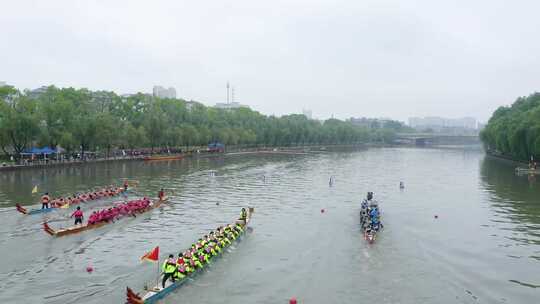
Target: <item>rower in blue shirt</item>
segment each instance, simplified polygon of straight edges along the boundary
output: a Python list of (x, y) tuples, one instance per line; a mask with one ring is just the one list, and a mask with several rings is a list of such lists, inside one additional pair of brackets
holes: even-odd
[(370, 214), (370, 216), (372, 219), (377, 218), (379, 217), (379, 213), (377, 208), (372, 208), (369, 214)]

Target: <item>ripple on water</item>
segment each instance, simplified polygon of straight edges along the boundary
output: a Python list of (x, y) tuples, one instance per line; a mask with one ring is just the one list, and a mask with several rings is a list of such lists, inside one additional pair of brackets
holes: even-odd
[[(167, 207), (128, 221), (122, 221), (101, 230), (61, 239), (51, 239), (41, 231), (42, 217), (19, 217), (0, 209), (0, 221), (7, 223), (1, 227), (0, 244), (18, 253), (8, 257), (10, 264), (0, 261), (1, 302), (12, 303), (25, 291), (32, 290), (28, 301), (54, 303), (102, 303), (123, 302), (125, 285), (139, 289), (147, 282), (154, 281), (155, 264), (140, 264), (140, 256), (158, 244), (163, 256), (183, 250), (203, 234), (237, 216), (239, 207), (251, 205), (256, 207), (251, 233), (233, 248), (207, 272), (166, 299), (165, 303), (190, 302), (211, 303), (241, 303), (281, 303), (294, 295), (306, 303), (355, 303), (359, 301), (383, 303), (501, 303), (534, 303), (537, 283), (529, 272), (539, 261), (539, 215), (530, 199), (519, 194), (528, 190), (510, 179), (499, 181), (503, 170), (493, 177), (493, 163), (485, 164), (479, 152), (408, 149), (377, 149), (353, 153), (334, 153), (306, 156), (238, 157), (221, 160), (206, 160), (159, 163), (144, 165), (140, 163), (97, 165), (90, 171), (67, 171), (41, 182), (51, 189), (67, 189), (109, 183), (124, 177), (140, 180), (139, 193), (153, 194), (162, 186), (175, 190)], [(385, 228), (374, 245), (369, 246), (361, 239), (357, 209), (360, 199), (371, 189), (382, 202)], [(59, 226), (70, 221), (60, 214), (46, 218)], [(408, 189), (398, 191), (399, 180), (405, 180)], [(90, 275), (83, 270), (90, 264), (96, 269)], [(336, 176), (333, 187), (328, 186), (328, 176)], [(0, 198), (12, 199), (1, 192), (5, 186), (0, 185)], [(433, 220), (433, 214), (443, 214), (438, 222)], [(381, 164), (392, 164), (391, 170)], [(216, 176), (210, 176), (210, 170), (215, 170)]]

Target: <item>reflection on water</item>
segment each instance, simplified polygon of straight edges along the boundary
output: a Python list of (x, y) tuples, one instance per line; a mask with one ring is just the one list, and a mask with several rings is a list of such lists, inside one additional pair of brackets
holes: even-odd
[(482, 162), (481, 169), (482, 186), (490, 195), (490, 204), (494, 214), (493, 222), (496, 222), (499, 227), (513, 232), (510, 238), (525, 245), (530, 244), (540, 244), (540, 184), (537, 177), (533, 175), (516, 175), (513, 170), (516, 164), (511, 162), (488, 157), (485, 157)]

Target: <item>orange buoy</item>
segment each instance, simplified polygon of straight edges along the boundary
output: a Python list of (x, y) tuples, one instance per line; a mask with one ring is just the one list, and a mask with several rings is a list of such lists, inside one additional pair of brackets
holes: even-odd
[(87, 272), (89, 273), (93, 272), (93, 267), (89, 266), (87, 266), (86, 269)]
[(289, 304), (297, 304), (297, 302), (296, 298), (292, 297), (294, 298), (292, 298), (289, 300)]

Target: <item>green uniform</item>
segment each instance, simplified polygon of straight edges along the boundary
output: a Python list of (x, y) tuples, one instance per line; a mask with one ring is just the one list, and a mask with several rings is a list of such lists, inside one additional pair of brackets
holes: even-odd
[(174, 273), (176, 270), (176, 265), (174, 264), (169, 263), (169, 261), (167, 260), (163, 263), (162, 268), (163, 273)]

